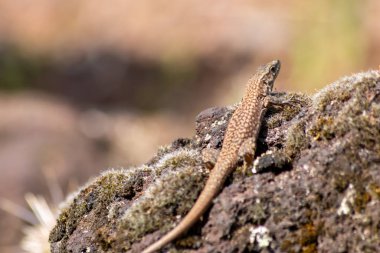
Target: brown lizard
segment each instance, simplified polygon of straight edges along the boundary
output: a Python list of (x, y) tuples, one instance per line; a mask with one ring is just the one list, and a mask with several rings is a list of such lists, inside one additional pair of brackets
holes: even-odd
[(274, 82), (280, 70), (280, 61), (276, 60), (260, 67), (252, 78), (248, 82), (245, 93), (241, 102), (233, 114), (230, 120), (225, 134), (221, 151), (216, 162), (215, 166), (211, 172), (204, 188), (191, 210), (178, 225), (159, 240), (151, 245), (142, 252), (145, 253), (151, 253), (160, 249), (187, 231), (201, 217), (211, 204), (214, 198), (223, 186), (226, 179), (234, 170), (239, 159), (242, 156), (248, 161), (252, 162), (256, 147), (256, 140), (260, 129), (261, 123), (269, 103)]

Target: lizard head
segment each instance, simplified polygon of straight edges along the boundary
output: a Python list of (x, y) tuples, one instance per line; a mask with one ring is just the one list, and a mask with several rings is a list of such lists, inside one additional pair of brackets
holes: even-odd
[(259, 68), (259, 73), (261, 73), (261, 76), (259, 80), (260, 80), (263, 82), (266, 93), (267, 94), (271, 92), (274, 84), (274, 82), (278, 75), (280, 70), (281, 65), (279, 60), (274, 60), (264, 65)]

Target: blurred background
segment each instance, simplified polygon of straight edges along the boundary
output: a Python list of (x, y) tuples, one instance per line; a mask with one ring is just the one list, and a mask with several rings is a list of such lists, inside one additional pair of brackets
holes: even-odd
[[(91, 0), (28, 0), (22, 1), (0, 0), (0, 240), (0, 252), (23, 252), (19, 243), (25, 232), (25, 221), (38, 224), (38, 219), (29, 213), (25, 197), (28, 192), (43, 196), (53, 207), (68, 192), (108, 168), (128, 167), (146, 162), (156, 151), (159, 146), (168, 144), (178, 137), (191, 137), (194, 133), (194, 117), (204, 108), (236, 103), (243, 93), (246, 82), (258, 66), (274, 59), (282, 60), (282, 70), (276, 85), (277, 90), (311, 93), (342, 76), (369, 69), (378, 69), (380, 56), (380, 0), (261, 1), (257, 0), (217, 1), (195, 0), (191, 1), (145, 0), (136, 1), (120, 0), (109, 1)], [(44, 252), (36, 247), (34, 252)], [(27, 199), (30, 206), (31, 195)]]

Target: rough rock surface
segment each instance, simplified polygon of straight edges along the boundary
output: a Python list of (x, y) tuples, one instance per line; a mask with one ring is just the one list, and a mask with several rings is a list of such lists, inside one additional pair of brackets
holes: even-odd
[[(273, 106), (266, 115), (258, 140), (257, 158), (250, 172), (244, 172), (240, 162), (209, 211), (187, 234), (166, 247), (163, 252), (354, 252), (380, 252), (380, 71), (370, 71), (343, 78), (310, 97), (298, 94), (277, 94), (278, 97), (289, 102), (280, 107)], [(108, 171), (92, 181), (70, 197), (62, 208), (55, 228), (51, 231), (50, 238), (52, 252), (138, 252), (170, 230), (188, 212), (204, 185), (209, 171), (201, 163), (201, 150), (206, 147), (220, 148), (227, 122), (236, 106), (222, 108), (212, 108), (201, 113), (197, 118), (196, 136), (191, 139), (179, 139), (169, 146), (162, 148), (152, 160), (140, 167)]]

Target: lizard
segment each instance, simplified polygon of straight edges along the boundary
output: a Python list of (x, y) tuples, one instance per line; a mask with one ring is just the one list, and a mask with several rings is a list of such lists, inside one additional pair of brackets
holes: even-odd
[(279, 60), (275, 60), (264, 65), (260, 66), (254, 75), (247, 83), (245, 93), (240, 103), (230, 119), (225, 133), (221, 151), (201, 193), (192, 208), (179, 224), (160, 239), (145, 249), (142, 253), (151, 253), (157, 251), (183, 234), (207, 211), (213, 200), (223, 186), (227, 177), (233, 172), (240, 157), (243, 157), (246, 162), (252, 162), (256, 148), (256, 141), (261, 125), (264, 116), (271, 99), (271, 94), (274, 82), (279, 73), (281, 64)]

